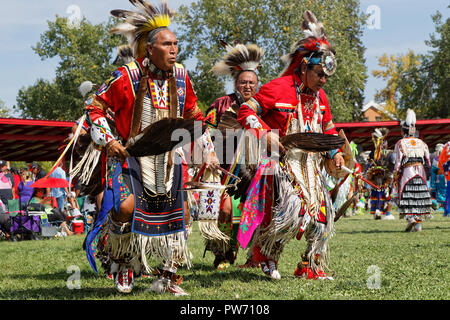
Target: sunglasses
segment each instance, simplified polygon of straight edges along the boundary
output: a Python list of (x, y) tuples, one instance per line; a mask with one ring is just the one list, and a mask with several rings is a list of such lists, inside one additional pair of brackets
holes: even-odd
[(329, 76), (324, 73), (323, 71), (319, 72), (315, 71), (317, 70), (311, 69), (309, 70), (314, 71), (319, 78), (323, 78), (328, 79)]

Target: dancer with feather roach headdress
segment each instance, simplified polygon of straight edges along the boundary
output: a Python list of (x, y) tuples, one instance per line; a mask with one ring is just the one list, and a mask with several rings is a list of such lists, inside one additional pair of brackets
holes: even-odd
[[(107, 174), (100, 211), (92, 229), (86, 237), (85, 246), (88, 259), (93, 269), (97, 272), (95, 260), (97, 243), (102, 246), (102, 254), (106, 254), (110, 261), (108, 273), (113, 275), (116, 289), (124, 294), (132, 291), (135, 277), (140, 276), (142, 272), (153, 273), (156, 277), (149, 289), (156, 292), (169, 292), (176, 295), (186, 294), (179, 286), (182, 279), (177, 273), (177, 268), (182, 265), (191, 266), (186, 240), (185, 207), (183, 196), (184, 173), (187, 156), (180, 146), (189, 142), (193, 136), (201, 151), (207, 171), (212, 171), (211, 167), (218, 164), (208, 129), (203, 126), (204, 118), (196, 103), (197, 99), (187, 72), (181, 64), (176, 63), (178, 48), (177, 38), (168, 27), (173, 13), (164, 0), (158, 7), (143, 0), (129, 0), (138, 10), (114, 10), (110, 13), (123, 21), (110, 31), (126, 36), (132, 49), (133, 59), (113, 72), (112, 76), (85, 103), (86, 119), (93, 144), (103, 151), (100, 159), (103, 176)], [(150, 268), (148, 259), (156, 259), (162, 262), (162, 267)], [(110, 111), (114, 115), (115, 135), (107, 120)], [(183, 136), (181, 141), (173, 141), (173, 135), (178, 131)], [(196, 120), (200, 123), (197, 129)]]
[[(338, 168), (344, 165), (344, 159), (339, 149), (345, 141), (337, 135), (326, 95), (322, 88), (326, 81), (336, 70), (335, 52), (326, 37), (323, 26), (310, 11), (305, 11), (302, 26), (304, 38), (294, 44), (290, 53), (283, 58), (286, 67), (281, 76), (262, 86), (257, 94), (241, 106), (238, 115), (238, 120), (246, 129), (253, 130), (257, 136), (266, 141), (270, 152), (278, 147), (282, 154), (281, 161), (268, 158), (262, 160), (253, 178), (243, 210), (238, 237), (241, 246), (245, 249), (253, 235), (253, 260), (260, 263), (264, 273), (274, 279), (279, 279), (278, 261), (286, 243), (296, 236), (299, 240), (304, 233), (308, 246), (294, 274), (299, 277), (305, 277), (311, 279), (330, 278), (324, 271), (327, 265), (329, 255), (328, 241), (334, 230), (334, 209), (321, 172), (321, 162), (324, 155)], [(295, 146), (303, 136), (302, 147)], [(305, 150), (309, 143), (311, 148)]]
[[(220, 40), (221, 46), (226, 50), (226, 54), (212, 67), (211, 72), (218, 76), (228, 76), (232, 78), (234, 83), (234, 92), (215, 100), (206, 112), (206, 123), (210, 125), (213, 130), (219, 130), (224, 139), (216, 140), (223, 142), (220, 146), (216, 146), (216, 150), (222, 149), (221, 164), (222, 168), (236, 174), (244, 172), (245, 163), (237, 164), (245, 153), (241, 152), (244, 144), (239, 144), (239, 148), (233, 142), (233, 149), (227, 142), (237, 136), (239, 141), (242, 136), (242, 127), (237, 121), (237, 114), (241, 105), (257, 93), (259, 84), (258, 69), (264, 54), (264, 50), (254, 44), (245, 45), (235, 40), (232, 45)], [(241, 215), (241, 198), (237, 195), (233, 195), (232, 191), (226, 190), (221, 192), (218, 219), (219, 230), (223, 233), (220, 237), (212, 235), (205, 237), (206, 249), (212, 251), (215, 256), (214, 266), (221, 270), (234, 263), (239, 248), (236, 237)], [(232, 182), (236, 183), (237, 179), (224, 175), (221, 182), (226, 185)], [(228, 160), (228, 153), (233, 153), (233, 158)], [(247, 259), (250, 264), (252, 259)]]
[(422, 140), (417, 138), (418, 132), (415, 127), (416, 119), (416, 113), (411, 109), (407, 109), (406, 120), (401, 122), (401, 127), (403, 138), (396, 143), (394, 151), (395, 155), (394, 176), (394, 184), (393, 193), (397, 195), (397, 204), (399, 211), (400, 217), (407, 220), (407, 227), (405, 231), (422, 231), (421, 223), (424, 219), (431, 218), (431, 204), (432, 206), (430, 191), (427, 184), (427, 180), (431, 174), (431, 167), (429, 150), (427, 144)]

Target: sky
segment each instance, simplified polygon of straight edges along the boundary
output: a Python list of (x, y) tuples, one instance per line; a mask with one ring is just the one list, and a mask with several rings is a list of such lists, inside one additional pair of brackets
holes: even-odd
[[(56, 15), (67, 17), (72, 21), (76, 21), (75, 17), (84, 16), (91, 22), (95, 24), (107, 21), (110, 11), (114, 9), (133, 9), (132, 5), (127, 0), (42, 0), (38, 1), (28, 0), (19, 0), (11, 1), (1, 0), (4, 14), (0, 20), (0, 68), (2, 76), (0, 78), (0, 98), (10, 110), (16, 103), (16, 95), (21, 88), (31, 86), (40, 78), (51, 80), (55, 77), (55, 70), (58, 63), (58, 58), (43, 60), (31, 49), (40, 41), (40, 35), (46, 31), (48, 26), (47, 22), (54, 20)], [(397, 55), (405, 53), (410, 49), (417, 53), (425, 53), (431, 49), (424, 43), (436, 29), (430, 17), (439, 10), (445, 19), (449, 17), (448, 0), (360, 0), (360, 11), (368, 13), (371, 17), (363, 33), (362, 42), (366, 49), (365, 54), (368, 78), (364, 94), (366, 103), (373, 100), (377, 89), (382, 89), (385, 85), (384, 80), (373, 78), (371, 71), (378, 68), (378, 58), (384, 53)], [(176, 9), (182, 4), (187, 5), (196, 1), (192, 0), (168, 0), (170, 7)]]

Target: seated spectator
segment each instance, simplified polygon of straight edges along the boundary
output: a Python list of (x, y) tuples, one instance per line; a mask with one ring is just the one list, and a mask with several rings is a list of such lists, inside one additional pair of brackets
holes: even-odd
[(18, 191), (20, 202), (21, 210), (25, 210), (26, 206), (32, 197), (34, 192), (34, 187), (30, 187), (34, 182), (33, 178), (32, 180), (32, 175), (30, 171), (23, 171), (22, 174), (22, 182), (21, 180), (18, 187)]
[[(45, 177), (47, 174), (45, 170), (37, 163), (36, 162), (32, 162), (29, 166), (31, 172), (34, 176), (34, 180), (38, 180)], [(45, 191), (45, 196), (49, 196), (50, 194), (50, 188), (47, 188), (43, 191)]]
[(68, 215), (75, 217), (81, 216), (79, 205), (76, 199), (76, 195), (73, 191), (68, 194), (67, 209), (68, 207)]
[(22, 180), (21, 174), (17, 168), (11, 167), (9, 171), (13, 177), (14, 183), (14, 199), (19, 199), (18, 188), (19, 184)]

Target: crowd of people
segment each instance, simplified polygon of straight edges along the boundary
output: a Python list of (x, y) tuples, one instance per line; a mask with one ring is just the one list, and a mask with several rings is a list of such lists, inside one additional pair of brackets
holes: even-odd
[[(71, 222), (82, 217), (80, 206), (83, 206), (85, 197), (80, 196), (80, 187), (79, 183), (72, 184), (70, 189), (67, 187), (34, 187), (34, 182), (47, 176), (47, 173), (38, 162), (31, 162), (28, 167), (19, 168), (11, 167), (9, 161), (0, 160), (1, 169), (0, 178), (0, 228), (2, 236), (5, 240), (32, 239), (37, 239), (41, 225), (48, 223), (58, 226), (58, 235), (65, 236), (74, 234), (71, 228)], [(69, 181), (68, 175), (60, 164), (49, 176)], [(30, 216), (28, 212), (35, 212), (36, 210), (43, 214), (41, 215)], [(32, 220), (30, 225), (24, 222), (28, 220)], [(20, 224), (22, 228), (17, 228), (16, 224)], [(37, 226), (35, 229), (33, 223)]]

